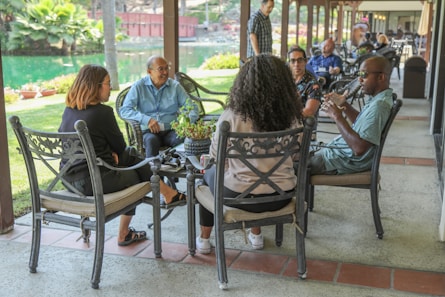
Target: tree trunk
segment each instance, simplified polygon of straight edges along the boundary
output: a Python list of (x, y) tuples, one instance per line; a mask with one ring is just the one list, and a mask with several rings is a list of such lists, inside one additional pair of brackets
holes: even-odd
[(92, 19), (96, 20), (96, 16), (97, 4), (97, 0), (91, 0), (91, 15)]
[(102, 8), (102, 14), (104, 29), (104, 41), (105, 57), (106, 67), (110, 75), (113, 90), (119, 90), (119, 86), (117, 66), (117, 55), (115, 35), (115, 2), (107, 0), (101, 0)]
[(186, 11), (186, 0), (181, 0), (180, 14), (178, 15), (183, 16), (184, 16)]

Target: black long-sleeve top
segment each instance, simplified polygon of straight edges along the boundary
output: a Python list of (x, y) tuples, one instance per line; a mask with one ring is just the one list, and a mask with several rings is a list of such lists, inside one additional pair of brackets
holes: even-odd
[(120, 155), (125, 150), (126, 144), (122, 133), (119, 128), (112, 108), (106, 105), (100, 104), (87, 106), (86, 110), (79, 110), (68, 107), (65, 108), (62, 118), (61, 124), (59, 128), (59, 132), (75, 132), (74, 123), (78, 120), (84, 120), (86, 123), (92, 140), (97, 157), (99, 157), (108, 163), (113, 165), (112, 151)]

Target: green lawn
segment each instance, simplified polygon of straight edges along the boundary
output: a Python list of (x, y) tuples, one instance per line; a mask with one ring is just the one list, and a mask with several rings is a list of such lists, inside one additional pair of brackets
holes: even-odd
[[(18, 116), (24, 126), (28, 126), (40, 130), (55, 131), (58, 129), (65, 106), (64, 102), (65, 94), (57, 94), (52, 96), (39, 98), (35, 99), (21, 100), (13, 104), (6, 104), (6, 117), (8, 118), (13, 115)], [(23, 159), (21, 155), (17, 152), (18, 143), (9, 123), (7, 123), (8, 143), (13, 201), (14, 213), (16, 217), (20, 216), (30, 211), (31, 203), (29, 196), (30, 192)], [(223, 76), (210, 76), (195, 79), (200, 83), (209, 89), (217, 91), (229, 91), (235, 75), (233, 72)], [(115, 99), (119, 91), (112, 91), (108, 105), (114, 107)], [(116, 116), (122, 132), (125, 132), (123, 122)], [(205, 106), (212, 111), (213, 106)], [(224, 100), (226, 98), (219, 98)]]

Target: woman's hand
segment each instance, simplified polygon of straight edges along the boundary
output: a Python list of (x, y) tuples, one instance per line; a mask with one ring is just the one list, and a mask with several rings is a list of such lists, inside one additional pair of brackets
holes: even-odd
[(120, 164), (119, 163), (119, 158), (117, 153), (113, 152), (112, 153), (112, 157), (116, 165)]

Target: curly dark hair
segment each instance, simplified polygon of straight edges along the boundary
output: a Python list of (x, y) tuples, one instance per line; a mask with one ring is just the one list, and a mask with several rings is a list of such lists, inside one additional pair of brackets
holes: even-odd
[(302, 110), (303, 106), (295, 86), (290, 69), (286, 65), (280, 58), (266, 54), (261, 54), (250, 58), (241, 68), (229, 93), (227, 106), (242, 117), (244, 121), (249, 118), (252, 121), (254, 130), (260, 132), (284, 130), (290, 128), (294, 123), (302, 121)]

